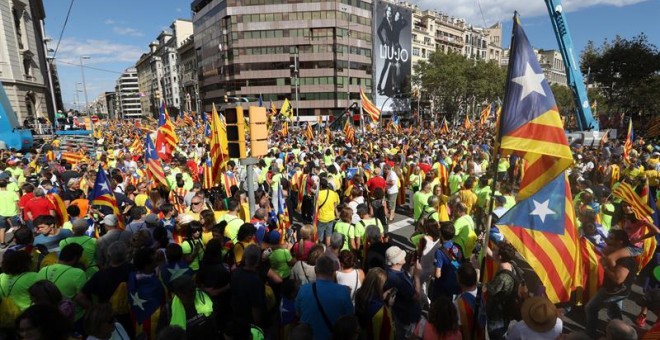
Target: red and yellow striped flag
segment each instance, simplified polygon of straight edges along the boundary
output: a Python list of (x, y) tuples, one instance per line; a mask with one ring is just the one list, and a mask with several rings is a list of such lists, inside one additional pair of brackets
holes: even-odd
[(61, 159), (63, 159), (67, 161), (67, 163), (69, 163), (73, 165), (75, 165), (82, 161), (85, 157), (82, 153), (78, 152), (62, 152), (61, 157)]
[(360, 91), (361, 105), (363, 109), (369, 116), (372, 120), (374, 122), (378, 122), (380, 118), (381, 112), (369, 99), (362, 88), (360, 88)]
[(311, 141), (314, 139), (314, 135), (313, 130), (310, 124), (307, 124), (304, 134), (307, 140)]
[(472, 129), (473, 125), (469, 118), (469, 115), (466, 114), (464, 123), (463, 125), (464, 129), (468, 130)]

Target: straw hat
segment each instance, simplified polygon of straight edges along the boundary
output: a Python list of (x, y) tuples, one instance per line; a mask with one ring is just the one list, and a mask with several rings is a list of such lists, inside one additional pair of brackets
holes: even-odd
[(555, 326), (558, 315), (555, 305), (550, 302), (548, 298), (539, 296), (527, 298), (524, 302), (521, 309), (521, 315), (527, 326), (534, 331), (541, 333), (549, 332)]

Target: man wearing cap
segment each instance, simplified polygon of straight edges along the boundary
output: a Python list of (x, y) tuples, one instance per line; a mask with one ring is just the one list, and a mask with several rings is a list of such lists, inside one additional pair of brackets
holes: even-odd
[[(604, 273), (604, 278), (603, 285), (593, 298), (585, 305), (586, 323), (586, 328), (592, 336), (597, 336), (598, 316), (598, 311), (604, 307), (607, 307), (608, 316), (612, 319), (622, 319), (621, 302), (628, 297), (631, 291), (632, 284), (636, 278), (637, 265), (633, 257), (630, 256), (617, 259), (615, 267), (603, 265)], [(607, 245), (603, 250), (604, 255), (610, 254), (631, 245), (630, 241), (626, 232), (620, 229), (611, 230), (605, 241)]]
[(106, 233), (98, 239), (96, 243), (97, 247), (97, 265), (102, 268), (108, 265), (106, 250), (113, 242), (119, 241), (124, 242), (127, 248), (131, 246), (132, 233), (126, 230), (122, 230), (117, 227), (119, 222), (117, 216), (110, 214), (104, 217), (100, 223), (102, 229), (105, 229)]
[(403, 270), (403, 266), (406, 262), (406, 252), (397, 246), (391, 246), (386, 250), (385, 254), (387, 269), (387, 280), (383, 289), (386, 291), (393, 288), (397, 291), (395, 300), (392, 308), (394, 317), (396, 334), (395, 339), (405, 339), (409, 338), (413, 331), (417, 322), (420, 320), (422, 310), (420, 300), (421, 284), (419, 278), (419, 272), (421, 268), (418, 263), (415, 266), (412, 278), (409, 273)]
[(534, 296), (526, 299), (521, 308), (521, 315), (523, 320), (513, 325), (509, 330), (506, 339), (509, 340), (538, 339), (541, 340), (545, 339), (552, 340), (557, 339), (558, 336), (562, 334), (563, 324), (562, 320), (558, 316), (557, 309), (546, 296)]

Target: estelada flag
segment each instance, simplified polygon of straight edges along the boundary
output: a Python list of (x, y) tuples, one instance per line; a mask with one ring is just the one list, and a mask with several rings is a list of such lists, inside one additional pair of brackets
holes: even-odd
[(167, 180), (166, 180), (163, 168), (150, 136), (147, 134), (145, 142), (145, 162), (147, 169), (147, 174), (149, 178), (154, 179), (162, 184), (166, 187), (168, 186)]
[(563, 126), (553, 94), (524, 31), (516, 13), (514, 17), (513, 34), (509, 65), (509, 77), (506, 89), (503, 108), (498, 128), (499, 148), (505, 152), (517, 152), (525, 159), (526, 163), (519, 191), (519, 200), (529, 197), (558, 176), (573, 163), (573, 157), (564, 132)]
[(580, 262), (580, 251), (574, 217), (574, 213), (570, 188), (566, 175), (562, 173), (530, 197), (520, 201), (499, 219), (497, 223), (500, 231), (507, 241), (511, 243), (534, 270), (545, 287), (547, 296), (553, 303), (565, 302), (569, 300), (573, 288), (582, 285), (583, 270)]
[(104, 206), (110, 208), (119, 221), (119, 226), (122, 230), (124, 227), (122, 220), (122, 216), (117, 202), (106, 174), (101, 165), (98, 166), (96, 178), (90, 200), (90, 205)]

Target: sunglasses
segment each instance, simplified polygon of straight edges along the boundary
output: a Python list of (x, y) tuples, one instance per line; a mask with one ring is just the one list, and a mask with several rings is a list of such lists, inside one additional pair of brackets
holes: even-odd
[(192, 205), (197, 205), (203, 203), (200, 201), (196, 202), (191, 202)]

